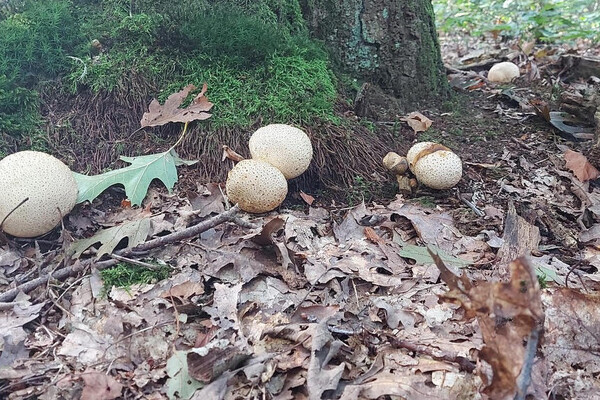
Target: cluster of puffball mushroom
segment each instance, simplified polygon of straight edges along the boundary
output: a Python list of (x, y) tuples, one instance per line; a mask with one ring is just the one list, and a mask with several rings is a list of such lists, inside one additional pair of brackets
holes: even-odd
[(237, 204), (242, 210), (252, 213), (263, 213), (273, 210), (281, 204), (287, 195), (288, 189), (287, 181), (300, 175), (307, 169), (312, 159), (313, 151), (311, 141), (305, 132), (293, 126), (282, 124), (272, 124), (260, 128), (249, 138), (249, 149), (252, 158), (239, 161), (229, 172), (226, 184), (226, 190), (227, 196), (232, 203)]
[[(396, 176), (399, 186), (399, 191), (410, 193), (417, 185), (417, 181), (425, 186), (434, 189), (442, 190), (451, 188), (459, 182), (462, 176), (462, 163), (460, 158), (451, 150), (447, 147), (437, 143), (431, 142), (419, 142), (412, 146), (405, 157), (391, 151), (384, 157), (383, 161), (384, 167)], [(417, 180), (411, 178), (406, 174), (409, 169)]]

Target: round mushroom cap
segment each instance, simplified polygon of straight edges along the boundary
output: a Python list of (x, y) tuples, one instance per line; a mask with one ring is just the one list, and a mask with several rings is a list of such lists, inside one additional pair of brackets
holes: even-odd
[(262, 213), (270, 211), (279, 206), (285, 198), (288, 190), (287, 181), (281, 171), (272, 165), (264, 161), (252, 159), (247, 159), (239, 162), (229, 171), (226, 183), (226, 190), (229, 200), (233, 203), (237, 203), (242, 210), (253, 213)]
[(426, 142), (419, 142), (415, 144), (411, 147), (407, 153), (406, 159), (407, 159), (409, 165), (409, 169), (413, 172), (414, 165), (416, 157), (420, 154), (423, 150), (435, 145), (437, 144), (433, 142), (424, 141)]
[[(61, 219), (72, 210), (76, 203), (78, 192), (78, 186), (70, 168), (58, 159), (46, 153), (34, 151), (22, 151), (9, 155), (0, 161), (0, 216), (0, 223), (13, 210), (2, 226), (3, 231), (11, 235), (19, 237), (34, 237), (47, 233), (60, 223)], [(28, 201), (17, 207), (27, 197)]]
[(515, 78), (520, 77), (520, 71), (518, 66), (511, 62), (502, 62), (493, 65), (490, 69), (488, 73), (488, 80), (492, 82), (499, 82), (504, 83), (511, 82)]
[(253, 159), (265, 161), (279, 169), (288, 180), (296, 177), (303, 173), (308, 167), (312, 159), (313, 151), (311, 142), (307, 134), (302, 130), (292, 126), (283, 124), (272, 124), (260, 128), (249, 138), (249, 147), (250, 153)]
[(460, 180), (462, 176), (462, 163), (460, 158), (453, 152), (449, 150), (438, 150), (420, 157), (417, 161), (412, 171), (419, 182), (428, 187), (441, 190), (450, 188), (456, 185)]

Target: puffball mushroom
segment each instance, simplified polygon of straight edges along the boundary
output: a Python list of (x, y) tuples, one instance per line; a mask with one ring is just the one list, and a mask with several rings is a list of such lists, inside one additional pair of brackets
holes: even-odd
[(408, 168), (408, 164), (407, 159), (394, 152), (388, 152), (383, 159), (383, 163), (385, 168), (396, 175), (404, 174)]
[(229, 200), (233, 203), (237, 203), (242, 210), (253, 213), (262, 213), (270, 211), (279, 206), (285, 198), (288, 190), (287, 181), (285, 177), (281, 171), (272, 165), (264, 161), (252, 159), (247, 159), (239, 162), (229, 171), (226, 183), (226, 190)]
[(417, 180), (424, 185), (434, 189), (448, 189), (456, 185), (460, 180), (462, 176), (462, 163), (459, 157), (447, 147), (433, 142), (421, 142), (416, 144), (408, 151), (407, 156), (409, 167), (414, 174)]
[[(78, 187), (74, 177), (68, 166), (56, 158), (46, 153), (34, 151), (22, 151), (9, 155), (0, 161), (0, 222), (10, 213), (2, 226), (3, 231), (16, 237), (34, 237), (47, 233), (60, 223), (61, 219), (72, 210), (76, 203), (78, 192)], [(25, 198), (29, 199), (19, 206)]]
[(260, 128), (249, 138), (249, 148), (252, 158), (264, 161), (274, 166), (282, 172), (286, 179), (291, 179), (296, 177), (303, 173), (308, 167), (312, 159), (313, 151), (311, 141), (304, 131), (293, 126), (282, 124), (272, 124)]
[(488, 80), (492, 82), (499, 82), (504, 83), (511, 82), (515, 78), (520, 77), (520, 72), (518, 66), (511, 62), (502, 62), (496, 64), (491, 67), (488, 73)]

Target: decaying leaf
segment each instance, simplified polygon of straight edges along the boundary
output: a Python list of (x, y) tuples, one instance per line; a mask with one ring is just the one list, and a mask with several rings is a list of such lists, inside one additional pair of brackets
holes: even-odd
[(433, 121), (428, 118), (422, 114), (418, 112), (412, 112), (405, 117), (400, 119), (401, 120), (406, 122), (416, 133), (420, 132), (425, 131), (431, 126)]
[(155, 179), (161, 180), (166, 187), (171, 192), (178, 178), (176, 166), (183, 165), (191, 165), (197, 162), (180, 159), (175, 150), (171, 149), (167, 152), (135, 157), (121, 156), (121, 160), (132, 164), (127, 167), (111, 171), (98, 175), (90, 176), (74, 173), (79, 189), (77, 202), (92, 201), (111, 185), (120, 184), (124, 186), (126, 194), (133, 205), (140, 205), (145, 197), (150, 183)]
[(584, 155), (578, 152), (569, 149), (565, 151), (564, 157), (566, 162), (565, 166), (572, 171), (577, 178), (582, 182), (595, 179), (599, 177), (600, 173), (587, 159)]
[(123, 386), (111, 376), (101, 372), (88, 372), (82, 374), (81, 377), (85, 383), (85, 385), (81, 394), (81, 400), (111, 400), (120, 397)]
[(517, 380), (525, 362), (526, 350), (524, 343), (529, 337), (531, 333), (544, 319), (540, 290), (536, 274), (525, 258), (520, 258), (510, 264), (511, 277), (509, 282), (496, 282), (480, 281), (474, 284), (464, 274), (459, 277), (453, 274), (439, 257), (432, 253), (444, 281), (451, 290), (441, 297), (443, 300), (459, 304), (465, 311), (465, 319), (477, 318), (485, 345), (480, 352), (480, 357), (490, 365), (493, 371), (491, 383), (485, 374), (480, 375), (486, 386), (484, 392), (492, 398), (506, 398), (514, 396), (518, 388)]
[(101, 243), (101, 247), (97, 250), (96, 258), (100, 258), (102, 255), (111, 253), (123, 238), (128, 238), (128, 247), (132, 248), (142, 243), (147, 239), (151, 226), (151, 222), (150, 218), (143, 218), (141, 219), (129, 222), (110, 228), (98, 231), (93, 237), (77, 241), (72, 244), (68, 252), (71, 253), (73, 258), (77, 258), (87, 249), (97, 243)]
[(550, 107), (545, 101), (534, 99), (529, 102), (534, 108), (536, 114), (545, 120), (558, 130), (559, 134), (569, 140), (578, 141), (583, 141), (593, 139), (593, 128), (589, 127), (585, 123), (574, 116), (565, 112), (555, 111), (550, 111)]
[(189, 93), (196, 89), (195, 85), (190, 84), (179, 92), (171, 94), (162, 106), (155, 98), (150, 104), (148, 112), (144, 113), (141, 122), (141, 127), (165, 125), (170, 122), (190, 122), (196, 120), (203, 120), (207, 119), (212, 115), (208, 113), (213, 106), (205, 95), (208, 86), (205, 83), (200, 93), (196, 96), (191, 104), (185, 108), (179, 108), (182, 102), (188, 97)]

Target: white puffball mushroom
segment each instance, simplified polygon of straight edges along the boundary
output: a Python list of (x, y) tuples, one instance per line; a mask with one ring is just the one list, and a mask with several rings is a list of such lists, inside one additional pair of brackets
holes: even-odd
[[(0, 161), (0, 223), (14, 209), (2, 226), (4, 232), (17, 237), (35, 237), (47, 233), (59, 224), (62, 218), (72, 210), (76, 203), (78, 192), (78, 187), (71, 170), (60, 160), (46, 153), (34, 151), (22, 151), (9, 155)], [(25, 198), (29, 200), (16, 208)]]
[(237, 203), (242, 210), (253, 213), (262, 213), (270, 211), (274, 209), (280, 205), (286, 197), (288, 189), (287, 181), (281, 171), (272, 165), (264, 161), (252, 159), (247, 159), (239, 162), (229, 171), (226, 183), (226, 190), (229, 200), (233, 203)]
[(462, 163), (460, 158), (448, 148), (440, 144), (429, 142), (422, 142), (414, 145), (409, 151), (407, 155), (410, 167), (416, 178), (420, 183), (428, 187), (441, 190), (450, 188), (456, 185), (460, 180), (462, 176)]
[(491, 67), (488, 73), (488, 80), (492, 82), (496, 82), (505, 83), (510, 82), (514, 79), (520, 76), (520, 71), (518, 66), (511, 62), (502, 62), (496, 64)]
[(408, 162), (409, 166), (409, 168), (414, 174), (414, 164), (416, 156), (423, 150), (436, 144), (437, 143), (425, 141), (427, 142), (419, 142), (415, 144), (411, 147), (407, 153), (406, 158)]
[(288, 180), (296, 177), (303, 173), (308, 167), (312, 159), (313, 151), (311, 142), (307, 134), (300, 129), (289, 125), (281, 124), (272, 124), (260, 128), (252, 134), (249, 140), (249, 147), (250, 153), (253, 159), (265, 161), (279, 169)]

